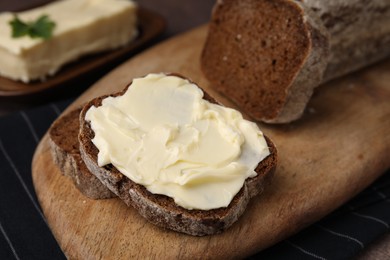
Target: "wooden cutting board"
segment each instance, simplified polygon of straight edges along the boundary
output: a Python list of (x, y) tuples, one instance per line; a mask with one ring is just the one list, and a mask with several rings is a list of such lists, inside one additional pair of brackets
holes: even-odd
[[(244, 257), (255, 253), (289, 236), (325, 216), (369, 185), (390, 166), (390, 60), (381, 63), (318, 88), (308, 107), (308, 111), (300, 121), (291, 124), (278, 126), (259, 125), (264, 132), (272, 138), (279, 150), (279, 164), (272, 184), (267, 187), (262, 195), (253, 199), (243, 216), (228, 230), (222, 234), (204, 237), (194, 237), (161, 229), (150, 224), (118, 199), (96, 201), (88, 199), (76, 190), (69, 179), (61, 175), (50, 155), (47, 134), (41, 141), (34, 155), (32, 171), (35, 188), (44, 213), (51, 228), (62, 249), (68, 257), (82, 259), (108, 258), (112, 259), (145, 258), (191, 258), (195, 256), (207, 258)], [(88, 90), (66, 110), (72, 109), (97, 96), (122, 90), (132, 78), (152, 72), (177, 72), (192, 79), (227, 106), (233, 106), (230, 102), (213, 91), (201, 72), (199, 58), (208, 28), (204, 26), (169, 40), (133, 58), (113, 71)]]

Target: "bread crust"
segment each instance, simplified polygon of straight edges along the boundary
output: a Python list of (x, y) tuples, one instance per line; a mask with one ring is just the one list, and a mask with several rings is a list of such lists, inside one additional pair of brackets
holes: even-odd
[(77, 189), (84, 195), (92, 199), (106, 199), (115, 197), (115, 194), (113, 193), (106, 187), (92, 174), (89, 171), (81, 158), (78, 141), (79, 123), (79, 115), (81, 111), (81, 107), (80, 109), (73, 110), (54, 121), (49, 130), (49, 141), (50, 149), (54, 162), (59, 168), (62, 174), (71, 178)]
[[(98, 150), (91, 141), (94, 136), (94, 133), (89, 124), (85, 119), (86, 113), (91, 106), (100, 106), (103, 99), (109, 96), (103, 96), (94, 99), (85, 105), (80, 114), (80, 129), (79, 138), (81, 155), (89, 170), (99, 178), (105, 185), (128, 205), (134, 207), (139, 213), (142, 216), (155, 225), (191, 235), (198, 236), (209, 235), (219, 233), (231, 226), (243, 213), (250, 199), (260, 193), (273, 174), (277, 163), (277, 152), (276, 148), (270, 139), (266, 137), (266, 140), (269, 146), (271, 154), (261, 162), (259, 164), (256, 169), (257, 175), (252, 178), (248, 178), (239, 192), (232, 200), (228, 207), (209, 210), (189, 210), (177, 205), (172, 198), (163, 195), (153, 194), (148, 191), (145, 187), (134, 182), (122, 174), (111, 164), (100, 168), (97, 163)], [(204, 98), (214, 103), (218, 103), (204, 91)], [(121, 95), (128, 89), (126, 88), (122, 92), (111, 95), (113, 97)]]
[(304, 6), (318, 17), (327, 30), (330, 36), (330, 54), (327, 66), (322, 83), (341, 76), (369, 65), (382, 59), (390, 55), (390, 1), (386, 0), (373, 0), (369, 1), (359, 0), (329, 0), (325, 1), (321, 0), (301, 0)]

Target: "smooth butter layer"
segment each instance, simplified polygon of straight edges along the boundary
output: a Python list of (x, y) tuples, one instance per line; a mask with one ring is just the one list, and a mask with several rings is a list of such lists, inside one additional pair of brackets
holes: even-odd
[(211, 103), (203, 99), (203, 93), (197, 86), (182, 78), (160, 74), (150, 74), (143, 78), (134, 79), (124, 96), (106, 98), (100, 107), (91, 107), (87, 112), (86, 117), (96, 135), (92, 141), (99, 150), (98, 159), (99, 167), (111, 163), (122, 173), (135, 182), (144, 186), (152, 193), (172, 197), (177, 204), (185, 208), (207, 210), (228, 206), (232, 199), (242, 187), (246, 178), (256, 176), (255, 169), (259, 162), (269, 155), (269, 150), (262, 133), (255, 124), (244, 119), (238, 111)]
[(18, 13), (18, 17), (24, 21), (34, 21), (42, 15), (48, 15), (56, 24), (52, 38), (48, 40), (37, 38), (33, 39), (29, 37), (11, 38), (11, 27), (9, 23), (13, 18), (13, 13), (4, 13), (0, 14), (0, 68), (0, 75), (16, 80), (27, 82), (36, 79), (43, 79), (48, 75), (52, 75), (58, 71), (61, 66), (86, 54), (117, 48), (126, 44), (137, 36), (136, 21), (136, 5), (128, 0), (61, 0), (41, 7)]

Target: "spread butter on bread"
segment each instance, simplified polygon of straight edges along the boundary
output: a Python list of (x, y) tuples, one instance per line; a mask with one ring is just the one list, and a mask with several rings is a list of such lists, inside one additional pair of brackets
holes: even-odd
[(95, 98), (85, 105), (80, 114), (80, 129), (79, 138), (81, 155), (87, 167), (103, 183), (129, 206), (133, 207), (150, 222), (161, 227), (197, 236), (209, 235), (219, 233), (231, 226), (243, 213), (250, 199), (261, 192), (265, 184), (273, 174), (277, 160), (277, 151), (270, 139), (264, 136), (255, 124), (244, 119), (238, 111), (221, 106), (211, 97), (192, 82), (175, 74), (150, 74), (142, 78), (137, 78), (123, 91), (112, 95)]

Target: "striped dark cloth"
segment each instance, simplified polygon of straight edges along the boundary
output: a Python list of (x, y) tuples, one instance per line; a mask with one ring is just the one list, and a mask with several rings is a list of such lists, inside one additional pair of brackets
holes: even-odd
[(292, 237), (256, 255), (256, 257), (263, 259), (347, 259), (356, 255), (374, 240), (389, 231), (390, 219), (390, 171), (388, 170), (385, 174), (353, 199), (322, 220), (316, 223)]
[[(0, 201), (0, 259), (61, 259), (65, 257), (48, 227), (37, 200), (32, 183), (31, 170), (31, 164), (33, 153), (40, 139), (64, 108), (70, 104), (73, 100), (68, 100), (21, 112), (0, 118), (0, 172), (1, 176), (0, 187), (1, 192)], [(276, 245), (257, 254), (250, 258), (273, 259), (343, 259), (352, 257), (366, 247), (369, 243), (389, 230), (390, 218), (390, 170), (382, 176), (382, 177), (352, 200), (330, 215), (294, 236)]]

